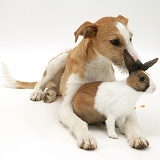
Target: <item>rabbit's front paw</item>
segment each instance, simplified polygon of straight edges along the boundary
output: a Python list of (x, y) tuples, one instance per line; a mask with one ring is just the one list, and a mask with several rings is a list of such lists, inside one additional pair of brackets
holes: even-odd
[(113, 131), (109, 131), (111, 132), (108, 132), (108, 137), (114, 139), (118, 139), (118, 135)]

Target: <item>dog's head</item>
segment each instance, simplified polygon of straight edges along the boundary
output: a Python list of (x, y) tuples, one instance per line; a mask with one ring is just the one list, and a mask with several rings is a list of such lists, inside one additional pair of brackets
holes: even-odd
[(84, 23), (78, 28), (74, 34), (75, 34), (75, 40), (76, 42), (80, 34), (82, 36), (86, 39), (90, 39), (91, 42), (94, 50), (100, 54), (108, 58), (113, 63), (117, 66), (122, 69), (126, 68), (124, 64), (123, 55), (124, 50), (126, 49), (131, 55), (134, 59), (136, 61), (140, 60), (136, 52), (133, 47), (132, 42), (132, 34), (127, 27), (128, 21), (129, 20), (124, 17), (120, 15), (117, 17), (105, 17), (99, 20), (95, 23), (88, 22), (88, 21)]

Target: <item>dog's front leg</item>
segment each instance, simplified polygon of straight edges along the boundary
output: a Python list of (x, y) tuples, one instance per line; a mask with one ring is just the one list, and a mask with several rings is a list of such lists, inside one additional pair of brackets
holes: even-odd
[(123, 125), (121, 129), (127, 137), (129, 144), (132, 148), (141, 149), (147, 148), (149, 146), (149, 142), (146, 139), (144, 135), (140, 132), (137, 121), (136, 113), (134, 110), (133, 113), (129, 116), (127, 117), (126, 121)]
[(66, 86), (66, 90), (64, 98), (59, 111), (59, 116), (60, 120), (63, 124), (69, 128), (76, 138), (78, 143), (78, 146), (81, 148), (88, 150), (92, 150), (96, 148), (97, 146), (96, 140), (95, 139), (91, 134), (88, 129), (88, 127), (87, 123), (83, 121), (74, 113), (72, 103), (73, 98), (76, 93), (80, 87), (83, 83), (83, 81), (79, 76), (75, 74), (71, 74), (71, 75), (68, 80)]
[(30, 97), (31, 100), (34, 101), (39, 101), (45, 99), (46, 96), (44, 92), (45, 87), (50, 80), (52, 79), (51, 75), (48, 74), (44, 76), (41, 80), (41, 81), (38, 82), (34, 88), (34, 90)]

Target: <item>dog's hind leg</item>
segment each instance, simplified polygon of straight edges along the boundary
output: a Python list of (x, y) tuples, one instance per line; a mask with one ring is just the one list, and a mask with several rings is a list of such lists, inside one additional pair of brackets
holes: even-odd
[(61, 77), (64, 71), (64, 69), (63, 69), (58, 72), (57, 73), (52, 80), (52, 81), (54, 85), (53, 87), (50, 87), (46, 90), (45, 95), (46, 95), (44, 99), (45, 104), (46, 103), (50, 103), (53, 102), (56, 98), (57, 95), (60, 95), (59, 86)]
[[(54, 80), (57, 80), (57, 78), (55, 78), (55, 76), (60, 74), (58, 73), (59, 71), (61, 75), (62, 73), (62, 69), (63, 71), (65, 67), (68, 54), (69, 53), (63, 53), (59, 55), (55, 58), (54, 58), (49, 62), (43, 77), (41, 80), (41, 81), (38, 82), (34, 88), (34, 90), (30, 97), (31, 100), (34, 101), (39, 101), (45, 99), (46, 99), (46, 95), (44, 91), (45, 89), (45, 88), (49, 82), (50, 80), (52, 84), (60, 83), (58, 82), (54, 82)], [(59, 82), (60, 80), (60, 78), (58, 77)], [(53, 88), (52, 89), (53, 91)]]
[(45, 103), (49, 103), (54, 102), (57, 96), (57, 92), (56, 89), (58, 88), (52, 87), (54, 88), (49, 88), (46, 90), (44, 99), (43, 99)]

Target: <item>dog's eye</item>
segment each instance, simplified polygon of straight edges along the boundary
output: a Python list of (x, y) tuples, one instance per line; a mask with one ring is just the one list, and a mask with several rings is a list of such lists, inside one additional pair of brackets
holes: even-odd
[(143, 83), (147, 82), (146, 81), (146, 77), (145, 76), (141, 76), (143, 77), (140, 77), (139, 81)]
[(113, 39), (115, 40), (110, 40), (110, 42), (112, 45), (119, 46), (120, 45), (120, 41), (117, 39)]

